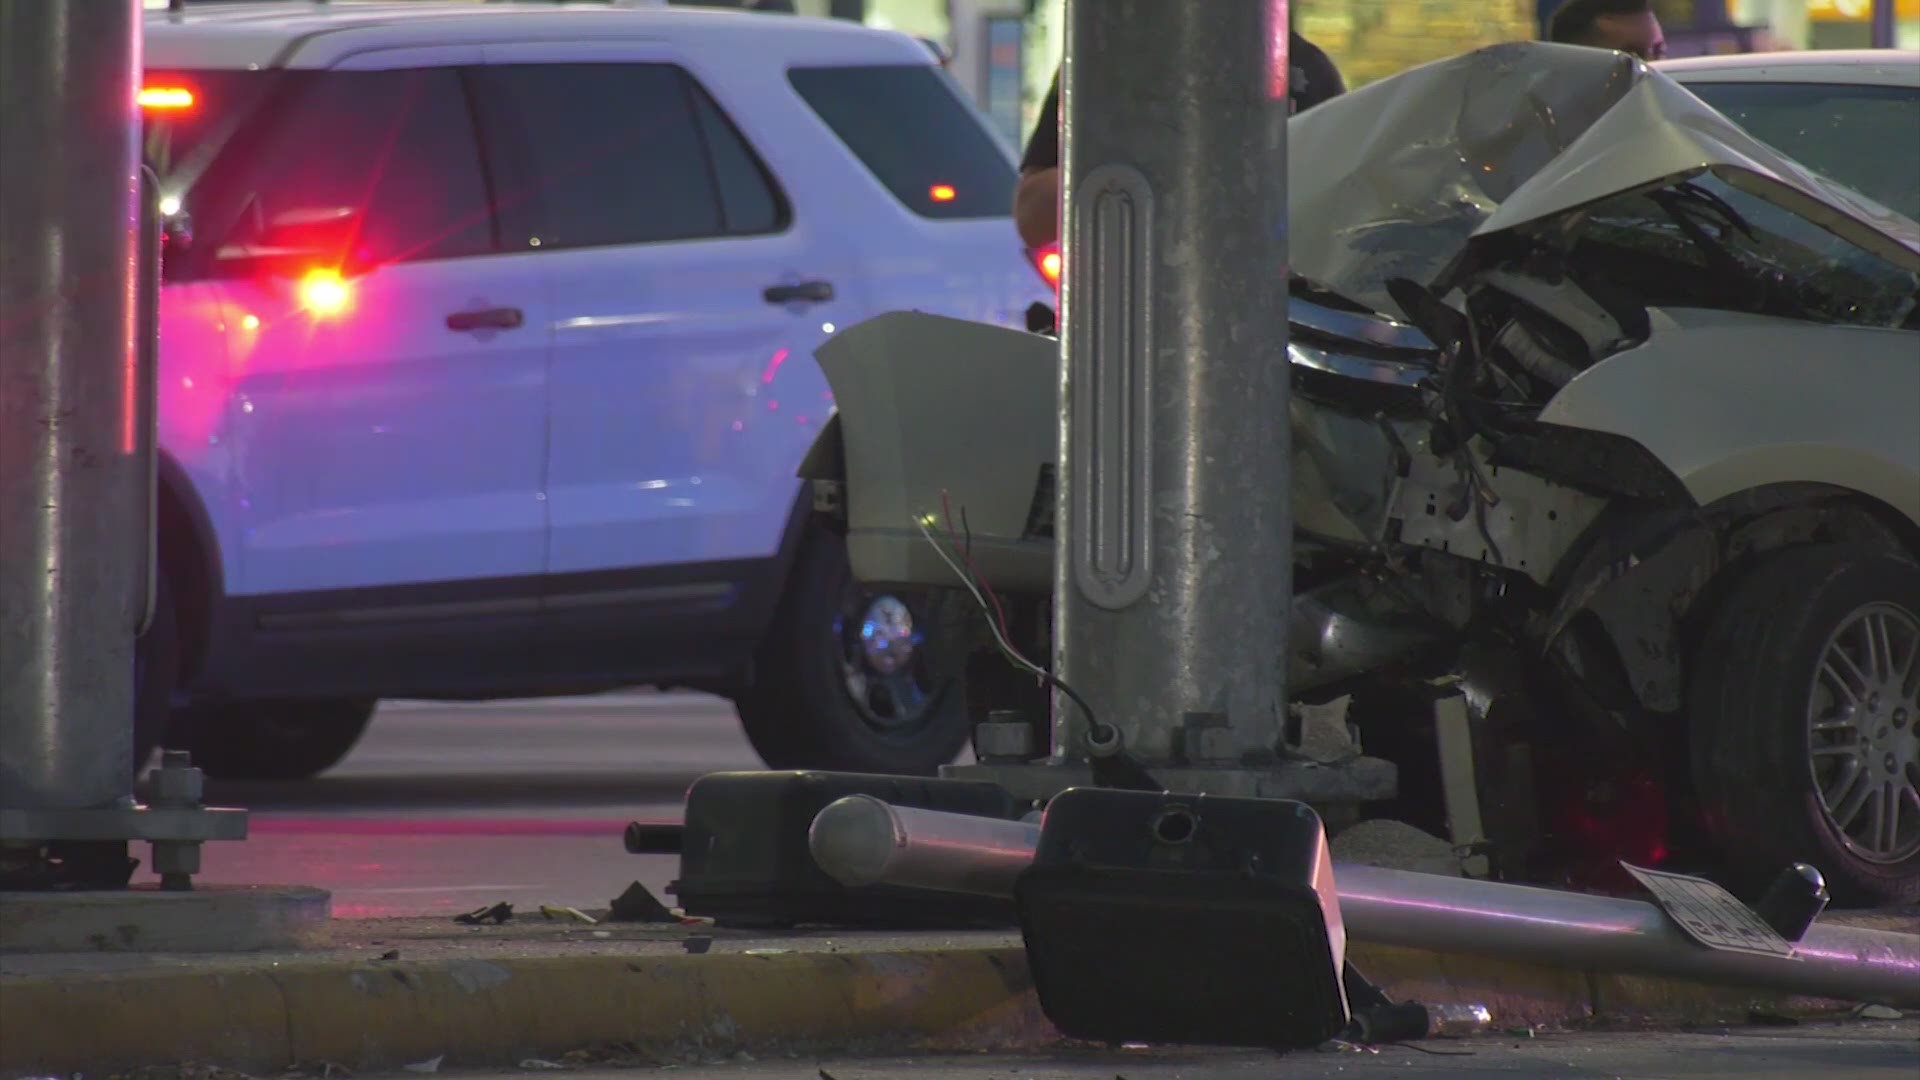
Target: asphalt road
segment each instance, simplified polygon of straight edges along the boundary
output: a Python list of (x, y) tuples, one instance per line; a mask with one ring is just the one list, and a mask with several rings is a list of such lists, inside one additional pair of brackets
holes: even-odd
[[(1550, 1034), (1532, 1038), (1491, 1037), (1424, 1043), (1424, 1050), (1392, 1045), (1377, 1050), (1275, 1054), (1154, 1049), (1137, 1051), (1065, 1050), (1050, 1054), (919, 1059), (730, 1062), (676, 1067), (662, 1074), (651, 1068), (587, 1069), (567, 1074), (580, 1080), (638, 1080), (655, 1074), (685, 1080), (1248, 1080), (1349, 1080), (1379, 1077), (1503, 1078), (1520, 1076), (1665, 1078), (1724, 1077), (1789, 1080), (1813, 1076), (1910, 1080), (1920, 1073), (1920, 1020), (1894, 1022), (1849, 1021), (1786, 1028), (1748, 1027), (1684, 1033), (1631, 1032)], [(454, 1072), (448, 1080), (478, 1080), (479, 1074)]]
[(760, 768), (728, 703), (701, 695), (648, 693), (482, 704), (399, 702), (383, 706), (362, 742), (342, 765), (314, 780), (289, 784), (209, 783), (208, 802), (251, 809), (251, 838), (243, 843), (206, 845), (201, 882), (243, 884), (305, 884), (330, 889), (339, 917), (456, 913), (501, 900), (526, 905), (603, 906), (637, 879), (659, 894), (678, 869), (672, 857), (627, 855), (621, 834), (630, 819), (677, 820), (686, 786), (707, 771)]

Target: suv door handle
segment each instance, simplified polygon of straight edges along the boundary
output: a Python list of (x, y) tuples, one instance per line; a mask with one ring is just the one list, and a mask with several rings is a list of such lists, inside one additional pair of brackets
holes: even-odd
[(830, 282), (823, 281), (810, 281), (793, 284), (786, 284), (769, 287), (763, 293), (764, 298), (769, 304), (820, 303), (831, 301), (834, 297), (834, 289)]
[(522, 327), (524, 320), (523, 312), (517, 308), (503, 307), (452, 313), (445, 320), (447, 329), (455, 331), (472, 331), (486, 329), (510, 330)]

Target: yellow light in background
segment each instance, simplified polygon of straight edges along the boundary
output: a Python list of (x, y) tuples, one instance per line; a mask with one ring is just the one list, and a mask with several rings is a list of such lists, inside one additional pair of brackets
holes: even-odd
[(950, 202), (957, 198), (957, 191), (951, 184), (934, 184), (930, 189), (930, 197), (935, 202), (941, 203)]

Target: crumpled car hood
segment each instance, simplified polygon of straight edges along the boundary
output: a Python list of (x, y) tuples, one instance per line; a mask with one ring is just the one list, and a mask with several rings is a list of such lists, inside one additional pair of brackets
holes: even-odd
[(1510, 43), (1431, 63), (1336, 98), (1289, 121), (1289, 217), (1316, 227), (1290, 231), (1292, 273), (1378, 311), (1398, 313), (1384, 283), (1397, 276), (1432, 284), (1475, 238), (1541, 223), (1601, 200), (1706, 170), (1903, 267), (1920, 270), (1920, 225), (1825, 179), (1765, 146), (1664, 74), (1619, 52), (1543, 43)]

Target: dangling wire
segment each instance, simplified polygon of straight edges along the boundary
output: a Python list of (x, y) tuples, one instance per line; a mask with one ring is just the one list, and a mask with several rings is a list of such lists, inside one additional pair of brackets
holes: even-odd
[[(1086, 717), (1090, 730), (1103, 738), (1111, 734), (1110, 729), (1098, 719), (1093, 709), (1077, 691), (1044, 668), (1025, 657), (1008, 639), (1003, 610), (991, 588), (972, 566), (971, 560), (961, 548), (959, 539), (949, 530), (952, 552), (933, 534), (930, 517), (914, 518), (914, 523), (928, 543), (979, 605), (989, 624), (990, 631), (1000, 652), (1017, 668), (1033, 675), (1048, 687), (1057, 689), (1077, 706)], [(947, 494), (942, 491), (943, 507), (948, 503)]]

